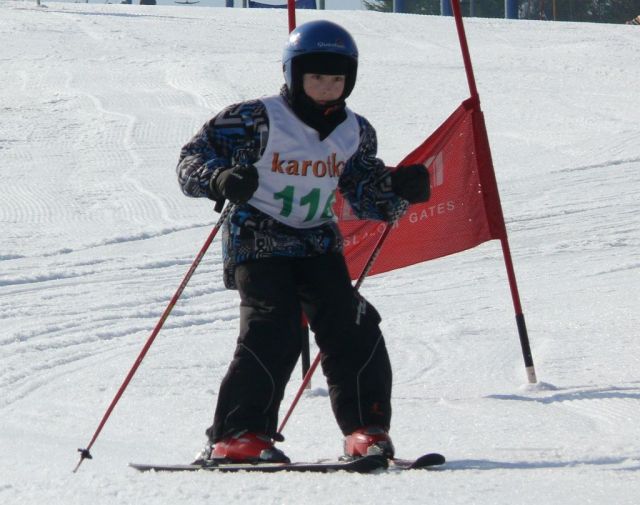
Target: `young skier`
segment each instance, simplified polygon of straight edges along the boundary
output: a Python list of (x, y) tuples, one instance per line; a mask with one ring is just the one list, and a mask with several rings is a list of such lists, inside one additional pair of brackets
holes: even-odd
[(427, 201), (429, 194), (428, 173), (423, 165), (403, 166), (392, 172), (377, 157), (376, 132), (367, 120), (346, 107), (345, 101), (355, 86), (359, 54), (352, 36), (339, 25), (323, 20), (304, 23), (291, 33), (283, 51), (284, 85), (279, 94), (230, 106), (211, 119), (182, 150), (177, 170), (181, 188), (187, 196), (208, 198), (222, 204), (226, 198), (235, 206), (223, 228), (224, 286), (240, 291), (240, 328), (235, 353), (219, 390), (213, 425), (207, 429), (208, 444), (197, 460), (256, 461), (289, 461), (273, 442), (283, 440), (277, 429), (277, 417), (284, 390), (301, 351), (300, 328), (302, 312), (307, 318), (322, 354), (322, 367), (328, 383), (332, 410), (344, 437), (345, 456), (354, 457), (375, 453), (394, 456), (390, 436), (392, 372), (376, 309), (359, 295), (352, 286), (342, 251), (343, 241), (331, 210), (336, 189), (342, 193), (358, 217), (392, 222), (400, 217), (411, 203)]

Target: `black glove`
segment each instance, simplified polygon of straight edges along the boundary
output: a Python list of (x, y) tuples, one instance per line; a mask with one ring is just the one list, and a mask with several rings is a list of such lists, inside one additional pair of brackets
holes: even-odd
[(429, 173), (425, 166), (421, 164), (415, 164), (413, 165), (401, 166), (391, 173), (392, 189), (396, 195), (412, 203), (419, 203), (426, 202), (430, 196)]
[(248, 201), (252, 196), (258, 187), (258, 171), (254, 165), (240, 165), (221, 171), (210, 183), (213, 189), (230, 201), (235, 204), (242, 204)]

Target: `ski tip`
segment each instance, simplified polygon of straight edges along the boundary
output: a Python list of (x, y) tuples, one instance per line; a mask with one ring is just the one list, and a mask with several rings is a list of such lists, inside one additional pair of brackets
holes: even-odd
[(392, 461), (393, 467), (404, 470), (413, 469), (426, 469), (445, 464), (446, 460), (442, 454), (436, 453), (427, 453), (415, 459), (408, 459), (394, 458)]
[(446, 463), (446, 458), (442, 454), (436, 453), (428, 453), (417, 458), (413, 465), (414, 468), (418, 468), (432, 466), (437, 466), (442, 465)]

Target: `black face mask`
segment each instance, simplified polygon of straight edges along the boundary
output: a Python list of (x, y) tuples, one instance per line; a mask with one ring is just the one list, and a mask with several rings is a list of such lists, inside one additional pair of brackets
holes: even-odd
[[(294, 112), (303, 122), (317, 131), (321, 140), (327, 138), (337, 126), (347, 118), (345, 100), (353, 88), (357, 67), (357, 61), (342, 55), (330, 53), (315, 53), (297, 57), (292, 63), (293, 83), (293, 88), (289, 90), (286, 96)], [(320, 105), (313, 101), (303, 90), (303, 76), (306, 73), (329, 75), (342, 75), (346, 76), (344, 92), (341, 97), (332, 103)]]
[(346, 105), (344, 100), (340, 99), (332, 103), (320, 105), (315, 102), (302, 91), (295, 94), (295, 96), (289, 100), (290, 105), (295, 113), (303, 122), (317, 131), (319, 135), (320, 140), (327, 138), (335, 128), (343, 122), (347, 117), (345, 109)]

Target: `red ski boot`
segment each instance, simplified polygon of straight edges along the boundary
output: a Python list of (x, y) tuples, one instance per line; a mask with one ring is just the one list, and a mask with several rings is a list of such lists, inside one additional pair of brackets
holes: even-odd
[(394, 454), (394, 448), (391, 439), (388, 434), (383, 428), (376, 426), (366, 426), (355, 431), (346, 437), (344, 443), (344, 451), (347, 458), (355, 458), (370, 455), (382, 455), (388, 458), (393, 458)]
[(225, 460), (231, 462), (281, 462), (286, 463), (290, 462), (288, 457), (280, 450), (275, 448), (273, 440), (266, 435), (245, 431), (237, 433), (214, 444), (211, 454), (211, 459), (216, 460)]

